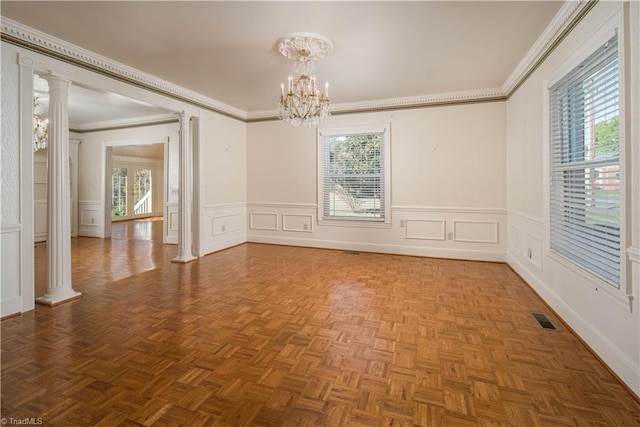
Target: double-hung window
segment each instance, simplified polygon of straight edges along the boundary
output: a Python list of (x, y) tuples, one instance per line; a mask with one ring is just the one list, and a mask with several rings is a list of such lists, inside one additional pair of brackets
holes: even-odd
[(360, 221), (386, 223), (390, 222), (389, 205), (389, 125), (360, 128), (319, 130), (319, 216), (324, 220)]
[(621, 267), (620, 110), (618, 49), (617, 36), (613, 36), (576, 67), (549, 88), (550, 150), (550, 245), (553, 252), (569, 260), (616, 287), (620, 287)]

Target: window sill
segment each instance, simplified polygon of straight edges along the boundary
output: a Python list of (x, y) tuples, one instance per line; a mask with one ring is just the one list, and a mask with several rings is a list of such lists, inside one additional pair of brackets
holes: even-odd
[(392, 228), (392, 223), (390, 222), (362, 221), (360, 220), (318, 220), (318, 226), (335, 226), (340, 227), (363, 228), (371, 228), (388, 229)]

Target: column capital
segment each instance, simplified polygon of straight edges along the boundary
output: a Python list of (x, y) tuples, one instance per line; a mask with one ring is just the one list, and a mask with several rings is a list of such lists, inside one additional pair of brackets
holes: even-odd
[(176, 113), (181, 121), (190, 121), (192, 116), (189, 115), (183, 111), (181, 112)]
[(66, 90), (70, 86), (71, 82), (70, 80), (61, 77), (50, 73), (42, 76), (42, 78), (48, 82), (49, 90), (55, 89), (59, 89)]

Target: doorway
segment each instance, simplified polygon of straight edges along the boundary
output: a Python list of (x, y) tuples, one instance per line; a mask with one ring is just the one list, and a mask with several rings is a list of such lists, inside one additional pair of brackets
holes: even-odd
[(153, 215), (153, 192), (155, 168), (143, 166), (123, 165), (113, 165), (112, 172), (111, 215), (112, 221), (125, 220), (147, 217)]

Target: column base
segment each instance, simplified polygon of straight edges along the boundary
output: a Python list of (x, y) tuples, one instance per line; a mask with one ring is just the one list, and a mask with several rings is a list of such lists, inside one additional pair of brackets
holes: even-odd
[(198, 257), (190, 256), (178, 256), (170, 261), (173, 263), (187, 263), (195, 261), (197, 258)]
[(72, 293), (62, 296), (49, 296), (45, 295), (41, 297), (37, 298), (35, 302), (42, 305), (51, 306), (55, 306), (67, 302), (80, 298), (83, 295), (79, 292), (73, 291)]

